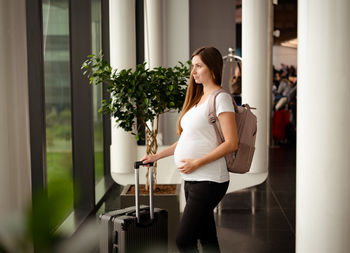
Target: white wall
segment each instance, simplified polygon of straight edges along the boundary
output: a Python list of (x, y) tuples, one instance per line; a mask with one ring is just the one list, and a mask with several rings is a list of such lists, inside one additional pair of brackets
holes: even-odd
[(295, 48), (280, 46), (273, 46), (273, 65), (274, 65), (276, 69), (280, 69), (282, 63), (289, 66), (292, 65), (295, 67), (297, 67), (297, 49)]
[(0, 69), (0, 214), (20, 210), (27, 205), (31, 197), (31, 181), (30, 158), (29, 129), (28, 95), (26, 33), (26, 24), (25, 1), (18, 0), (0, 1)]

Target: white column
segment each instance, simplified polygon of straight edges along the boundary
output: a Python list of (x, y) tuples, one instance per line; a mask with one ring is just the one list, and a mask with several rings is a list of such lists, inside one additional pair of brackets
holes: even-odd
[(5, 218), (4, 213), (24, 211), (30, 202), (31, 196), (31, 178), (29, 130), (28, 80), (27, 77), (27, 58), (26, 35), (26, 16), (25, 1), (17, 0), (0, 2), (0, 70), (0, 217)]
[[(165, 39), (163, 26), (165, 19), (163, 18), (165, 5), (163, 0), (144, 0), (144, 18), (145, 40), (145, 61), (147, 62), (147, 66), (152, 69), (153, 68), (161, 66), (164, 66), (164, 60), (165, 56), (164, 51)], [(159, 120), (159, 129), (157, 139), (159, 145), (163, 145), (163, 134), (164, 134), (168, 116), (167, 114), (161, 114)]]
[(254, 157), (251, 168), (251, 173), (256, 173), (267, 172), (268, 168), (268, 146), (267, 139), (268, 125), (267, 86), (267, 64), (270, 63), (267, 52), (268, 48), (268, 7), (271, 2), (270, 0), (242, 0), (242, 56), (243, 60), (242, 65), (242, 103), (248, 103), (253, 107), (258, 108), (252, 112), (257, 116), (258, 124), (258, 128), (256, 142), (256, 148)]
[(297, 141), (297, 169), (296, 234), (296, 253), (313, 252), (323, 253), (334, 252), (343, 253), (350, 252), (350, 155), (350, 112), (350, 88), (349, 84), (350, 76), (349, 66), (350, 52), (350, 2), (346, 0), (311, 0), (307, 1), (299, 1), (298, 10), (298, 88)]
[(163, 0), (145, 0), (144, 4), (145, 10), (145, 59), (147, 62), (149, 67), (152, 68), (164, 65), (164, 43), (163, 20)]
[[(136, 51), (135, 18), (135, 0), (110, 0), (110, 56), (111, 66), (120, 70), (126, 68), (134, 68), (136, 65)], [(136, 154), (137, 144), (135, 138), (129, 133), (115, 126), (114, 119), (112, 119), (112, 143), (110, 151), (111, 151), (111, 172), (116, 173), (129, 173), (133, 172), (133, 162), (137, 159)]]
[[(266, 108), (267, 116), (267, 146), (270, 147), (271, 134), (271, 130), (272, 108), (272, 94), (273, 72), (273, 39), (274, 17), (274, 7), (273, 0), (268, 0), (268, 19), (267, 50), (267, 66), (266, 64), (267, 70), (267, 95), (266, 93), (267, 99), (267, 110)], [(268, 157), (267, 164), (269, 164), (269, 155)]]
[(169, 0), (164, 2), (164, 15), (163, 19), (164, 37), (164, 44), (165, 60), (164, 62), (166, 66), (173, 66), (177, 65), (179, 61), (185, 62), (189, 60), (190, 54), (190, 43), (189, 38), (190, 34), (189, 27), (189, 0)]
[[(177, 65), (179, 61), (184, 63), (189, 60), (190, 55), (189, 28), (189, 0), (168, 0), (163, 2), (164, 6), (163, 28), (164, 32), (164, 65), (170, 67)], [(166, 114), (162, 130), (163, 138), (163, 145), (169, 145), (177, 141), (179, 138), (176, 133), (176, 127), (179, 114), (176, 112), (166, 113)]]

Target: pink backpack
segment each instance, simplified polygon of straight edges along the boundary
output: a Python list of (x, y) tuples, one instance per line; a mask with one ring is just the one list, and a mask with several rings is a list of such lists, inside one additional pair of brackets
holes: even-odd
[[(235, 118), (237, 126), (238, 136), (239, 140), (239, 144), (238, 149), (234, 152), (228, 153), (225, 157), (227, 165), (228, 171), (235, 173), (244, 173), (248, 172), (251, 166), (252, 161), (255, 149), (255, 144), (257, 129), (257, 118), (251, 111), (252, 108), (247, 104), (241, 106), (237, 106), (236, 102), (231, 95), (233, 104), (235, 112)], [(225, 89), (220, 89), (213, 92), (210, 96), (208, 102), (208, 122), (214, 126), (217, 138), (220, 145), (224, 140), (220, 125), (218, 119), (216, 115), (216, 98), (218, 94), (223, 93), (228, 93)]]

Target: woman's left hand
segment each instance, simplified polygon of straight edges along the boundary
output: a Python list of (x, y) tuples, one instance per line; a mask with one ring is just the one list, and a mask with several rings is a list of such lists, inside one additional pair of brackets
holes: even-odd
[(198, 161), (195, 159), (184, 159), (180, 161), (184, 164), (182, 166), (178, 167), (178, 170), (183, 173), (185, 174), (189, 174), (196, 170), (199, 166)]

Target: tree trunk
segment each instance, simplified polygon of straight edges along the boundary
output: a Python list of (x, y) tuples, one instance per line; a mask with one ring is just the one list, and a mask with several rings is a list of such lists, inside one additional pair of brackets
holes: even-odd
[[(151, 121), (151, 128), (147, 127), (146, 128), (146, 151), (147, 155), (152, 155), (157, 153), (158, 147), (157, 138), (158, 130), (158, 126), (159, 116), (157, 116), (155, 120)], [(157, 182), (156, 178), (157, 174), (157, 162), (154, 163), (153, 179), (154, 185), (153, 183), (153, 188), (155, 191)], [(148, 191), (149, 184), (149, 180), (148, 177), (149, 173), (149, 169), (147, 169), (146, 178), (146, 184), (145, 186)], [(154, 121), (156, 121), (156, 126), (154, 126)]]

